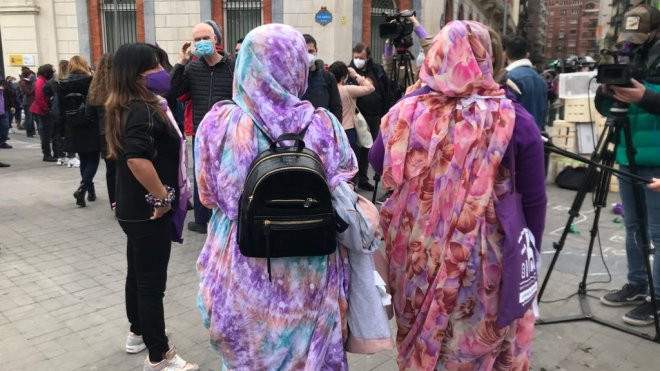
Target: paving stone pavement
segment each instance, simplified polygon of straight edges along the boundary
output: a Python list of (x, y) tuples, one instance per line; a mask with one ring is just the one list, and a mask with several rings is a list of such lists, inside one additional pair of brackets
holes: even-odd
[[(0, 169), (0, 340), (0, 370), (140, 370), (145, 355), (127, 355), (122, 349), (128, 327), (124, 312), (125, 238), (109, 209), (104, 181), (103, 163), (96, 178), (99, 199), (84, 208), (76, 208), (72, 194), (79, 180), (79, 169), (64, 168), (42, 162), (38, 141), (27, 138), (20, 132), (11, 135), (14, 149), (0, 149), (0, 161), (10, 163), (12, 167)], [(532, 363), (533, 370), (658, 370), (658, 344), (627, 335), (593, 323), (580, 322), (560, 325), (537, 326)], [(218, 370), (218, 359), (208, 344), (208, 334), (202, 325), (195, 304), (198, 283), (195, 270), (195, 262), (205, 236), (185, 232), (185, 245), (173, 244), (165, 303), (166, 322), (171, 341), (185, 358), (199, 363), (202, 370)], [(578, 225), (580, 235), (571, 235), (554, 271), (546, 296), (548, 300), (564, 297), (575, 292), (582, 268), (592, 212), (587, 211)], [(604, 255), (614, 277), (614, 283), (592, 286), (603, 288), (617, 288), (625, 279), (625, 253), (622, 242), (623, 226), (612, 222), (613, 216), (607, 210), (600, 224)], [(550, 204), (544, 245), (544, 266), (549, 262), (556, 235), (565, 222), (566, 209), (575, 194), (549, 186)], [(349, 365), (352, 370), (396, 370), (395, 353), (391, 351), (368, 356), (349, 355)], [(541, 306), (541, 315), (576, 314), (579, 303), (574, 299)], [(618, 322), (625, 309), (613, 310), (591, 301), (595, 313)], [(598, 254), (595, 255), (590, 281), (607, 278)]]

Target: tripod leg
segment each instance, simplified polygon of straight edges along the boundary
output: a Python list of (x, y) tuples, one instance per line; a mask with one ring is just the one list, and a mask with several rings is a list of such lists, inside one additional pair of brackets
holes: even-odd
[[(565, 242), (575, 218), (579, 216), (579, 212), (584, 202), (585, 197), (589, 191), (589, 187), (593, 182), (597, 180), (598, 173), (595, 166), (589, 165), (587, 174), (576, 195), (569, 211), (569, 217), (563, 230), (560, 239), (552, 245), (555, 250), (553, 257), (540, 289), (537, 299), (540, 302), (546, 289), (555, 265), (564, 246)], [(598, 144), (591, 156), (592, 162), (600, 162), (603, 157), (606, 156), (608, 145), (613, 139), (612, 134), (612, 125), (606, 125), (604, 131), (599, 138)]]
[[(656, 334), (655, 340), (660, 340), (660, 320), (658, 314), (658, 310), (657, 299), (655, 293), (655, 288), (650, 260), (651, 255), (655, 251), (650, 242), (650, 238), (648, 228), (647, 207), (644, 199), (643, 192), (639, 183), (632, 184), (636, 209), (637, 219), (641, 228), (639, 234), (641, 242), (640, 248), (644, 257), (645, 264), (653, 312), (654, 322)], [(630, 127), (630, 123), (627, 117), (622, 119), (623, 123), (623, 128), (626, 145), (626, 150), (631, 173), (638, 174), (635, 156), (636, 152), (632, 140), (632, 135)]]
[[(590, 234), (590, 240), (586, 257), (582, 280), (579, 285), (578, 294), (584, 297), (587, 292), (587, 282), (590, 265), (594, 247), (599, 231), (599, 222), (602, 209), (607, 207), (607, 198), (612, 174), (603, 170), (600, 175), (597, 187), (594, 196), (594, 209), (595, 207), (594, 218)], [(614, 162), (614, 156), (613, 152), (607, 150), (603, 155), (603, 164), (611, 167)]]

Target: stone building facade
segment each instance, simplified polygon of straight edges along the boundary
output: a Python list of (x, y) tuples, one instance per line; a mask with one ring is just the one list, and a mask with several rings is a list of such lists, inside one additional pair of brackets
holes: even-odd
[[(253, 27), (270, 22), (286, 23), (314, 36), (318, 40), (319, 57), (329, 63), (336, 60), (350, 60), (352, 44), (362, 41), (372, 46), (376, 60), (382, 48), (382, 41), (378, 36), (378, 26), (384, 19), (383, 13), (392, 14), (398, 9), (414, 9), (429, 34), (436, 33), (447, 21), (455, 19), (473, 19), (490, 25), (498, 31), (502, 30), (504, 2), (496, 0), (276, 0), (249, 1), (228, 0), (0, 0), (0, 50), (2, 54), (1, 72), (16, 76), (21, 64), (33, 67), (46, 63), (56, 64), (60, 60), (79, 54), (94, 62), (99, 60), (103, 53), (114, 50), (120, 43), (137, 41), (156, 43), (168, 52), (173, 63), (178, 60), (178, 51), (183, 43), (191, 38), (190, 29), (201, 20), (213, 19), (223, 26), (226, 43), (232, 43)], [(507, 30), (515, 30), (518, 18), (519, 0), (509, 0)], [(317, 24), (315, 15), (323, 8), (332, 14), (332, 21), (326, 25)], [(227, 51), (233, 51), (233, 45), (225, 45)], [(417, 52), (417, 47), (413, 47), (413, 53)]]

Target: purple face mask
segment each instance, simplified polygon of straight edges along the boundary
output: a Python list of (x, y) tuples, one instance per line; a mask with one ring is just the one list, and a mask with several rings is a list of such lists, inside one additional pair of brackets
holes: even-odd
[(171, 80), (169, 75), (166, 70), (162, 70), (157, 72), (146, 75), (146, 87), (154, 93), (159, 95), (163, 95), (167, 94), (170, 90), (171, 86)]

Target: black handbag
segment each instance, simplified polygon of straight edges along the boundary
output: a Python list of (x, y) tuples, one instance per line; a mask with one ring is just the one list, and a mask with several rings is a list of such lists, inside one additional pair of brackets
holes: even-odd
[[(584, 167), (577, 167), (567, 166), (559, 173), (555, 179), (557, 186), (564, 189), (574, 190), (578, 190), (582, 184), (586, 179), (588, 171), (588, 168)], [(589, 186), (588, 189), (589, 192), (593, 192), (595, 190), (598, 177), (597, 175)]]
[[(267, 258), (269, 280), (271, 275), (270, 258), (330, 255), (336, 250), (336, 229), (330, 189), (327, 183), (323, 164), (317, 154), (306, 148), (303, 140), (306, 129), (299, 134), (292, 133), (284, 134), (273, 141), (264, 133), (270, 144), (269, 148), (258, 155), (250, 166), (239, 204), (238, 227), (238, 243), (240, 251), (245, 257)], [(277, 146), (288, 141), (294, 141), (294, 146)]]

